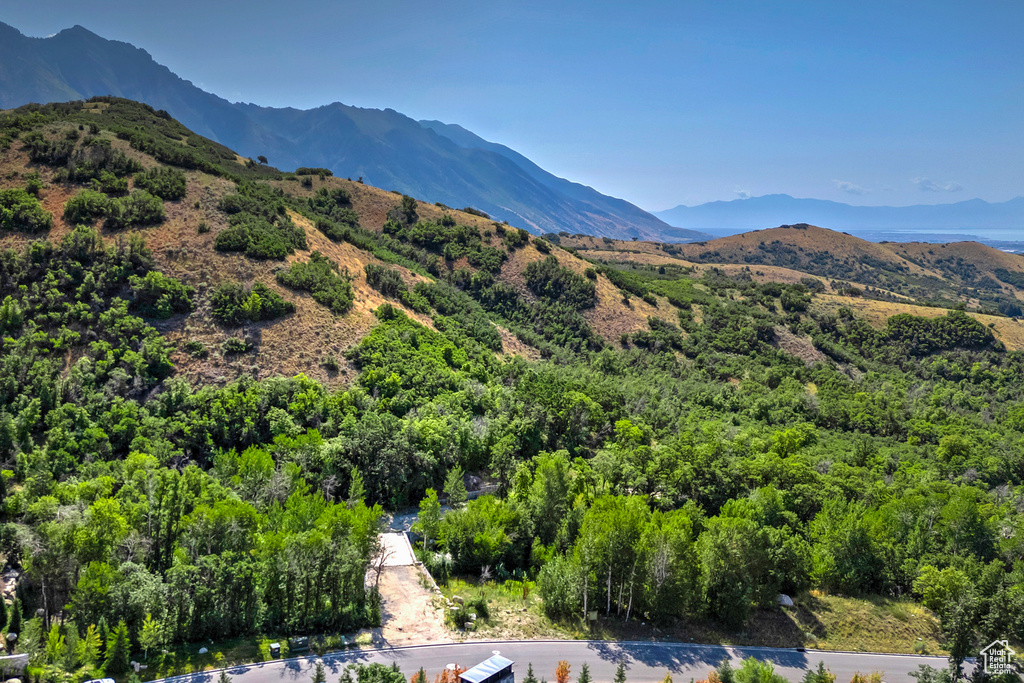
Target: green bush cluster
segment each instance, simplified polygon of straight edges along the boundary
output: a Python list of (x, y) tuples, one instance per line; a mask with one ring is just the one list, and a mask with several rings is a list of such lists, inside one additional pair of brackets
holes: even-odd
[(157, 224), (164, 221), (166, 217), (162, 200), (144, 190), (135, 190), (125, 197), (107, 199), (105, 226), (112, 229), (122, 229)]
[(105, 170), (92, 180), (92, 189), (110, 196), (121, 196), (127, 194), (129, 189), (127, 177), (119, 177), (111, 172)]
[(66, 202), (63, 215), (65, 220), (71, 223), (88, 225), (100, 218), (104, 218), (107, 214), (109, 200), (107, 195), (95, 190), (83, 189)]
[(333, 173), (330, 169), (317, 167), (300, 167), (295, 170), (295, 175), (315, 175), (327, 177), (332, 177)]
[(397, 270), (374, 264), (367, 264), (364, 268), (368, 284), (375, 289), (379, 291), (385, 296), (394, 298), (399, 296), (400, 292), (407, 291), (407, 287), (399, 272)]
[(541, 261), (530, 262), (524, 271), (527, 285), (535, 295), (553, 302), (560, 302), (576, 309), (590, 308), (596, 304), (596, 287), (594, 283), (567, 268), (560, 265), (556, 257), (552, 255)]
[(214, 246), (218, 251), (241, 252), (252, 258), (282, 260), (297, 249), (306, 249), (306, 232), (287, 217), (287, 205), (281, 196), (274, 193), (266, 187), (253, 183), (241, 183), (237, 193), (225, 196), (220, 203), (220, 209), (229, 214), (229, 228), (219, 233), (215, 239)]
[(339, 272), (338, 265), (315, 250), (307, 262), (297, 262), (287, 269), (278, 272), (276, 277), (279, 283), (290, 288), (311, 292), (314, 300), (330, 309), (335, 314), (342, 315), (351, 309), (354, 299), (354, 293), (347, 270)]
[(65, 203), (64, 214), (65, 220), (79, 224), (92, 224), (96, 219), (104, 218), (106, 227), (113, 229), (120, 229), (150, 225), (162, 222), (165, 218), (163, 203), (160, 199), (143, 190), (136, 190), (126, 197), (111, 198), (96, 190), (82, 189)]
[(294, 312), (295, 308), (294, 304), (286, 300), (279, 294), (260, 282), (255, 282), (250, 289), (237, 282), (226, 281), (220, 284), (211, 295), (210, 300), (213, 317), (223, 324), (237, 326), (246, 321), (256, 322), (275, 319)]
[(166, 319), (177, 313), (184, 313), (191, 310), (194, 288), (157, 271), (151, 271), (142, 276), (134, 275), (128, 280), (133, 296), (133, 305), (143, 316), (161, 319)]
[(23, 189), (17, 188), (0, 190), (0, 231), (7, 232), (18, 232), (35, 233), (47, 231), (52, 227), (52, 215), (43, 208), (37, 197)]
[(440, 255), (447, 261), (454, 261), (464, 257), (475, 267), (491, 272), (497, 272), (507, 257), (507, 252), (485, 244), (478, 228), (456, 224), (453, 218), (449, 217), (448, 224), (431, 222), (419, 222), (409, 225), (393, 220), (386, 221), (383, 229), (385, 233), (401, 241), (410, 242)]
[(162, 166), (135, 174), (133, 181), (135, 187), (146, 191), (165, 200), (180, 200), (186, 196), (186, 178), (185, 174), (171, 167)]

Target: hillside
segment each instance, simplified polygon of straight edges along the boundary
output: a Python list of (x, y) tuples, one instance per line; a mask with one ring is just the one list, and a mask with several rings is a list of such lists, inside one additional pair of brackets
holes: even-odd
[(894, 233), (899, 234), (932, 233), (938, 242), (964, 238), (956, 235), (972, 234), (993, 240), (1020, 241), (1024, 228), (1024, 196), (1007, 201), (992, 203), (977, 199), (951, 203), (894, 207), (886, 206), (857, 206), (826, 200), (797, 198), (780, 194), (724, 201), (710, 202), (694, 206), (679, 206), (654, 214), (671, 225), (695, 230), (744, 232), (774, 225), (804, 223), (823, 226), (836, 231), (846, 231), (865, 237), (874, 234)]
[[(807, 226), (769, 231), (765, 251), (746, 238), (692, 247), (555, 234), (540, 239), (517, 227), (306, 168), (298, 175), (246, 160), (148, 106), (114, 97), (0, 112), (0, 514), (4, 557), (17, 577), (8, 630), (20, 633), (13, 649), (66, 678), (129, 677), (131, 657), (146, 656), (132, 634), (161, 635), (164, 647), (149, 653), (149, 676), (165, 677), (220, 658), (182, 659), (197, 650), (249, 652), (303, 633), (317, 651), (389, 619), (387, 604), (366, 580), (377, 554), (382, 514), (422, 504), (422, 562), (448, 593), (467, 597), (445, 627), (460, 632), (476, 613), (482, 634), (501, 627), (514, 604), (525, 632), (578, 632), (585, 604), (599, 608), (599, 633), (771, 643), (904, 649), (948, 647), (938, 639), (956, 628), (973, 641), (1024, 640), (1024, 515), (1016, 502), (1024, 485), (1024, 326), (1012, 318), (856, 296), (848, 281), (799, 271), (831, 268), (899, 286), (934, 281), (955, 292), (947, 260), (909, 247), (904, 253)], [(1011, 262), (989, 253), (978, 266), (1012, 279)], [(54, 662), (53, 642), (87, 642)], [(459, 504), (481, 480), (497, 490)], [(705, 259), (709, 253), (737, 259), (728, 270)], [(97, 655), (101, 629), (109, 630), (108, 657)], [(798, 597), (793, 609), (777, 606), (779, 592)], [(748, 263), (774, 253), (791, 265)], [(502, 593), (492, 612), (479, 598)]]
[(583, 236), (561, 236), (557, 238), (562, 244), (580, 249), (597, 258), (648, 263), (669, 262), (674, 259), (691, 268), (698, 264), (720, 267), (731, 273), (738, 269), (760, 272), (755, 277), (794, 278), (784, 272), (808, 274), (824, 280), (830, 290), (856, 288), (872, 299), (913, 300), (950, 307), (957, 301), (995, 313), (1019, 316), (1024, 289), (1024, 256), (1007, 253), (972, 241), (944, 245), (921, 243), (874, 243), (843, 233), (802, 224), (755, 231), (693, 244), (675, 245), (595, 239)]
[(262, 155), (281, 168), (328, 167), (338, 176), (363, 179), (366, 183), (457, 207), (472, 206), (502, 220), (539, 232), (567, 229), (626, 238), (633, 236), (674, 241), (702, 237), (699, 233), (676, 229), (623, 200), (608, 197), (588, 187), (557, 178), (509, 149), (475, 138), (472, 145), (449, 130), (424, 125), (393, 110), (363, 109), (336, 103), (309, 110), (277, 109), (232, 102), (201, 90), (154, 61), (147, 52), (126, 43), (106, 40), (77, 25), (48, 38), (27, 38), (11, 26), (0, 24), (0, 107), (11, 108), (32, 102), (65, 101), (110, 95), (141, 101), (171, 114), (197, 133), (222, 143), (253, 159)]
[[(269, 167), (239, 163), (234, 153), (211, 142), (198, 139), (186, 129), (126, 101), (114, 100), (72, 105), (52, 115), (44, 128), (47, 137), (59, 137), (83, 120), (113, 127), (91, 137), (90, 146), (101, 140), (147, 169), (164, 166), (151, 155), (141, 152), (116, 134), (128, 121), (161, 128), (160, 138), (172, 146), (162, 149), (163, 158), (171, 158), (180, 139), (185, 150), (197, 147), (213, 156), (194, 165), (208, 164), (206, 171), (185, 168), (186, 190), (183, 197), (165, 204), (166, 220), (137, 230), (153, 252), (158, 269), (196, 288), (194, 312), (156, 324), (179, 349), (172, 357), (183, 375), (202, 383), (225, 383), (244, 375), (259, 378), (303, 374), (332, 385), (350, 383), (355, 372), (343, 355), (378, 322), (372, 312), (388, 299), (367, 284), (365, 267), (370, 264), (396, 269), (409, 288), (436, 279), (419, 264), (400, 265), (391, 255), (382, 259), (372, 253), (378, 246), (332, 240), (317, 228), (314, 216), (295, 213), (319, 193), (341, 191), (347, 198), (356, 225), (379, 234), (403, 196), (354, 181), (331, 177), (284, 175)], [(286, 257), (285, 264), (303, 260), (318, 250), (350, 275), (354, 294), (353, 308), (339, 319), (306, 294), (282, 287), (275, 278), (280, 262), (214, 250), (219, 235), (230, 228), (230, 215), (219, 208), (225, 197), (236, 192), (230, 176), (262, 176), (271, 188), (294, 200), (288, 211), (293, 223), (305, 232), (307, 246)], [(415, 201), (417, 221), (440, 222), (445, 216), (483, 235), (485, 247), (510, 258), (495, 273), (497, 283), (509, 286), (526, 305), (538, 300), (526, 285), (522, 273), (530, 263), (545, 259), (527, 235), (519, 249), (506, 249), (500, 231), (517, 232), (488, 218)], [(295, 312), (281, 319), (239, 326), (219, 324), (211, 316), (210, 300), (217, 287), (225, 282), (260, 283), (295, 306)], [(54, 216), (49, 239), (59, 241), (75, 227), (63, 216), (65, 203), (76, 194), (76, 188), (54, 180), (61, 169), (31, 162), (27, 150), (14, 141), (0, 156), (0, 170), (8, 177), (26, 177), (31, 172), (39, 173), (44, 189), (38, 194), (42, 207)], [(639, 300), (626, 306), (606, 278), (600, 276), (594, 304), (582, 311), (582, 319), (606, 342), (647, 327), (646, 318), (658, 310)], [(496, 349), (536, 357), (540, 351), (500, 325), (495, 328), (503, 340)], [(588, 264), (558, 249), (553, 256), (561, 264), (581, 274)], [(414, 319), (432, 327), (429, 306), (421, 313), (392, 298), (391, 303)], [(244, 338), (253, 350), (242, 355), (220, 351), (230, 338)], [(23, 245), (31, 238), (9, 233), (0, 238), (0, 245)], [(441, 268), (475, 270), (463, 257)], [(100, 233), (106, 241), (122, 240), (125, 234), (104, 230)], [(190, 354), (186, 349), (199, 343), (208, 351)], [(341, 362), (336, 371), (330, 359)]]

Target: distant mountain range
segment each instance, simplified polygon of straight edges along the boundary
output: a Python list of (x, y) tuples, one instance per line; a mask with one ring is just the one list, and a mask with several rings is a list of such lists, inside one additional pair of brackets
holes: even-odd
[(939, 239), (943, 236), (954, 239), (982, 238), (986, 241), (1024, 241), (1024, 196), (1000, 203), (991, 203), (977, 199), (948, 204), (902, 206), (856, 206), (825, 200), (795, 198), (782, 193), (751, 198), (712, 202), (690, 207), (681, 205), (669, 210), (655, 212), (656, 216), (676, 227), (711, 232), (718, 235), (738, 233), (780, 225), (807, 223), (850, 233), (873, 240)]
[(148, 53), (127, 43), (107, 40), (77, 25), (48, 38), (31, 38), (0, 22), (0, 108), (11, 108), (34, 102), (68, 101), (109, 94), (140, 101), (167, 112), (195, 131), (252, 158), (263, 154), (278, 168), (327, 167), (340, 177), (363, 178), (366, 183), (458, 208), (469, 206), (537, 233), (562, 231), (612, 237), (678, 241), (708, 238), (702, 233), (674, 228), (649, 213), (625, 201), (604, 195), (591, 188), (554, 176), (511, 149), (484, 140), (461, 127), (434, 121), (418, 122), (393, 110), (363, 109), (336, 103), (309, 110), (270, 108), (231, 102), (202, 90), (155, 62)]

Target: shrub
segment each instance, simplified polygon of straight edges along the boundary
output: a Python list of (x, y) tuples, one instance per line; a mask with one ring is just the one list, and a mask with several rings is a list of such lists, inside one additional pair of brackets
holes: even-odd
[(37, 196), (43, 187), (42, 180), (38, 172), (33, 171), (27, 175), (25, 191), (34, 196)]
[(144, 190), (136, 190), (126, 197), (109, 200), (107, 204), (107, 216), (105, 224), (108, 228), (119, 229), (156, 224), (161, 222), (166, 218), (163, 203), (160, 199)]
[(0, 190), (0, 230), (7, 231), (19, 231), (33, 233), (49, 230), (52, 226), (52, 215), (43, 209), (38, 199), (27, 191), (19, 188), (15, 189)]
[(340, 370), (340, 365), (337, 359), (333, 354), (328, 354), (324, 359), (322, 363), (325, 368), (330, 372), (335, 373)]
[(317, 302), (327, 307), (336, 314), (344, 314), (351, 309), (354, 299), (354, 293), (347, 270), (339, 272), (336, 264), (318, 251), (314, 251), (307, 262), (294, 263), (290, 268), (277, 272), (277, 281), (288, 288), (309, 291)]
[(222, 347), (226, 354), (238, 354), (246, 352), (251, 349), (251, 344), (246, 340), (235, 337), (231, 337), (224, 341)]
[(186, 177), (184, 173), (169, 167), (158, 167), (135, 175), (134, 182), (135, 187), (146, 191), (165, 200), (178, 200), (184, 198), (186, 194)]
[(236, 282), (223, 282), (216, 288), (211, 296), (212, 315), (219, 322), (230, 325), (239, 325), (246, 321), (254, 322), (274, 319), (293, 312), (295, 308), (293, 303), (288, 301), (262, 283), (257, 282), (249, 289)]
[(551, 248), (550, 243), (543, 239), (534, 239), (534, 246), (542, 253), (546, 254), (550, 254)]
[(315, 175), (329, 177), (333, 176), (333, 172), (327, 168), (311, 167), (300, 167), (295, 170), (295, 175)]
[(368, 284), (375, 289), (381, 292), (384, 296), (393, 297), (397, 297), (403, 292), (407, 291), (406, 285), (399, 272), (393, 269), (374, 264), (367, 264), (364, 268), (366, 275)]
[(203, 221), (198, 224), (197, 230), (198, 234), (205, 234), (210, 232), (210, 228), (208, 224), (204, 221)]
[(165, 319), (176, 313), (181, 313), (191, 311), (194, 288), (157, 271), (150, 271), (144, 277), (132, 276), (129, 281), (133, 294), (133, 304), (143, 316)]
[(596, 288), (593, 282), (582, 277), (571, 270), (560, 265), (555, 256), (549, 256), (542, 261), (530, 262), (524, 272), (527, 285), (536, 296), (553, 301), (559, 301), (577, 309), (592, 307), (596, 302)]
[(109, 171), (102, 171), (97, 178), (92, 179), (92, 185), (93, 189), (108, 195), (115, 196), (122, 196), (128, 193), (128, 179), (118, 177)]
[(529, 240), (529, 233), (524, 229), (518, 229), (506, 230), (503, 225), (501, 230), (497, 234), (504, 234), (503, 241), (507, 248), (511, 250), (525, 246)]
[(490, 219), (490, 216), (486, 213), (480, 210), (476, 209), (472, 207), (466, 207), (461, 210), (465, 213), (481, 217), (486, 219)]
[(94, 190), (83, 189), (65, 203), (63, 216), (66, 221), (77, 224), (90, 224), (96, 219), (106, 217), (110, 200), (105, 194)]
[(308, 199), (309, 208), (319, 216), (315, 226), (333, 241), (340, 241), (345, 239), (345, 226), (358, 227), (359, 223), (358, 215), (350, 206), (350, 196), (343, 188), (321, 188), (318, 192)]
[(208, 351), (204, 343), (198, 340), (190, 339), (184, 343), (184, 350), (190, 355), (195, 358), (204, 358), (208, 355)]
[(269, 259), (282, 259), (297, 248), (306, 248), (305, 232), (299, 227), (294, 225), (287, 217), (275, 216), (273, 222), (264, 217), (246, 213), (239, 213), (230, 219), (232, 226), (217, 235), (214, 247), (220, 251), (243, 251), (252, 258)]

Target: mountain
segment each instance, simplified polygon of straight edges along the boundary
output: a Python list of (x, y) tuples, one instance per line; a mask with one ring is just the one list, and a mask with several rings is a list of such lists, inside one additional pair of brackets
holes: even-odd
[(28, 38), (9, 25), (0, 24), (0, 107), (11, 108), (31, 102), (69, 101), (107, 94), (140, 101), (167, 112), (193, 130), (252, 158), (264, 154), (278, 168), (325, 167), (342, 177), (363, 178), (366, 183), (455, 207), (470, 206), (537, 233), (567, 231), (614, 237), (683, 241), (708, 237), (695, 232), (673, 228), (652, 215), (623, 200), (608, 197), (588, 187), (555, 177), (510, 149), (485, 141), (460, 127), (431, 122), (424, 124), (393, 110), (364, 109), (336, 103), (309, 110), (261, 107), (253, 104), (233, 103), (204, 91), (154, 61), (147, 52), (127, 43), (107, 40), (78, 25), (48, 38)]
[(977, 199), (948, 204), (895, 207), (887, 206), (856, 206), (825, 200), (795, 198), (782, 193), (751, 198), (712, 202), (690, 207), (682, 205), (654, 214), (672, 225), (688, 229), (727, 232), (741, 232), (783, 224), (807, 223), (860, 234), (872, 231), (899, 232), (929, 231), (934, 232), (956, 231), (995, 239), (1019, 239), (1024, 230), (1024, 196), (1000, 203), (991, 203)]

